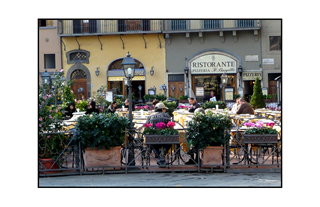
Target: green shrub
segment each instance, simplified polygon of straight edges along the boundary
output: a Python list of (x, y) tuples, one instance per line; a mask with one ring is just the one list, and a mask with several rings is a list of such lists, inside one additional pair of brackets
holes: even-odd
[(205, 111), (205, 109), (216, 108), (216, 105), (220, 106), (217, 108), (222, 109), (226, 108), (226, 103), (222, 101), (218, 101), (210, 102), (212, 101), (208, 101), (204, 102), (201, 106)]
[(264, 98), (262, 92), (260, 81), (257, 76), (254, 86), (253, 91), (253, 95), (252, 93), (250, 104), (254, 109), (259, 108), (265, 108), (265, 103)]
[(187, 135), (188, 145), (191, 146), (191, 145), (197, 149), (203, 149), (209, 146), (220, 146), (230, 140), (230, 135), (227, 131), (231, 129), (232, 123), (230, 117), (219, 114), (214, 114), (210, 110), (207, 114), (203, 114), (199, 113), (195, 114), (191, 121), (189, 123), (189, 129)]
[(114, 114), (110, 113), (106, 114), (97, 114), (93, 113), (92, 115), (85, 115), (78, 118), (78, 121), (75, 127), (76, 131), (76, 135), (75, 136), (76, 140), (80, 141), (81, 146), (83, 149), (87, 147), (93, 148), (97, 148), (102, 149), (102, 148), (109, 149), (112, 147), (123, 145), (124, 141), (125, 130), (126, 128), (130, 129), (134, 127), (127, 117), (119, 117), (118, 114)]

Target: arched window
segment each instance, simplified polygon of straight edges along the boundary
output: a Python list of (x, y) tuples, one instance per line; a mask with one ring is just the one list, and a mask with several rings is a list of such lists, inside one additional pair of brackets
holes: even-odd
[[(109, 66), (108, 70), (117, 70), (122, 69), (122, 65), (121, 64), (123, 61), (123, 59), (120, 59), (115, 61)], [(144, 68), (143, 64), (139, 61), (135, 59), (134, 61), (137, 63), (135, 67), (136, 69), (143, 68)]]
[(71, 80), (80, 79), (86, 79), (87, 77), (86, 78), (86, 73), (82, 70), (80, 69), (78, 69), (74, 71), (71, 75)]
[(66, 53), (67, 59), (67, 64), (78, 63), (76, 62), (82, 63), (86, 63), (88, 64), (89, 62), (90, 52), (86, 50), (71, 50)]

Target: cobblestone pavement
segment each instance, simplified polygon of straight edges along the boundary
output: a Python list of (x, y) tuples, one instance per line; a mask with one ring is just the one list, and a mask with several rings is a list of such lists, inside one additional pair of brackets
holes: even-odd
[(116, 174), (94, 175), (70, 176), (48, 177), (39, 177), (39, 187), (281, 187), (281, 173), (133, 173), (131, 174)]

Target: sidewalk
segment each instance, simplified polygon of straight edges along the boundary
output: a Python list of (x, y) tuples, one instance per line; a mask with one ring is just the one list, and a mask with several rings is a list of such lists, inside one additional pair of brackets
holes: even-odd
[(116, 174), (94, 175), (71, 176), (55, 177), (39, 177), (39, 187), (281, 187), (281, 173), (133, 173), (131, 174)]

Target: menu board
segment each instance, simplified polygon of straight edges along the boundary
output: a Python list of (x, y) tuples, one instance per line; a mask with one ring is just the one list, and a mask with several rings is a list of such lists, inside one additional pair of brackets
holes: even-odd
[(195, 87), (196, 91), (195, 89), (196, 95), (198, 97), (204, 97), (204, 87), (202, 86), (198, 86), (200, 87)]
[(113, 101), (113, 91), (107, 91), (106, 94), (106, 101), (111, 102)]
[(225, 87), (225, 101), (233, 101), (233, 97), (234, 91), (233, 87)]

